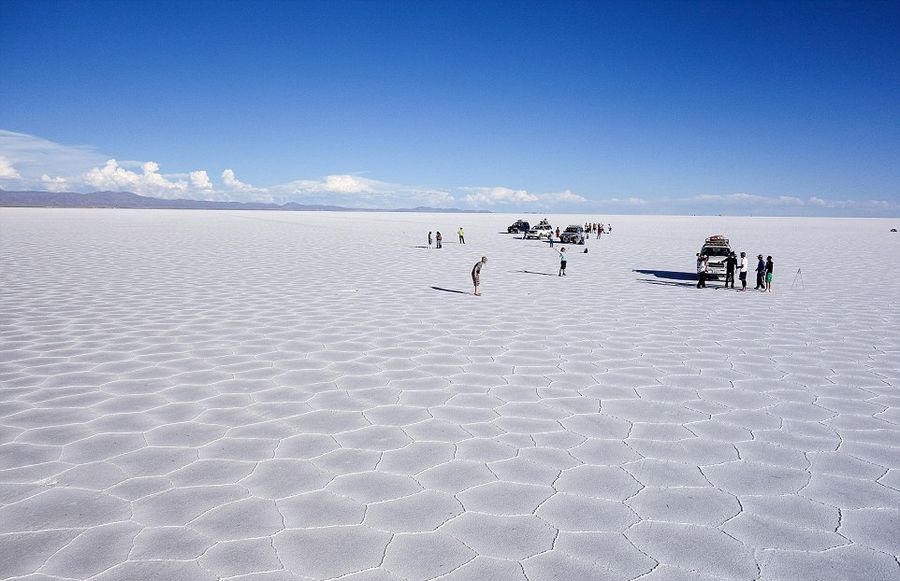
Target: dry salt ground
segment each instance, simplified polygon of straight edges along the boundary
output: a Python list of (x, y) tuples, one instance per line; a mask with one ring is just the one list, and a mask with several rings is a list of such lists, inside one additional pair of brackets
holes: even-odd
[[(458, 215), (3, 209), (0, 223), (0, 578), (101, 580), (478, 579), (485, 580), (900, 579), (900, 238), (888, 220), (647, 217), (612, 217), (613, 235), (571, 250), (568, 278), (556, 277), (557, 255), (544, 244), (501, 233), (518, 215)], [(776, 257), (773, 294), (696, 287), (687, 279), (704, 236), (725, 233), (737, 249)], [(471, 295), (469, 271), (480, 256), (488, 255), (481, 298)], [(423, 248), (428, 229), (445, 233), (443, 250)], [(591, 217), (549, 216), (561, 226)], [(468, 244), (456, 244), (455, 230), (464, 225)]]

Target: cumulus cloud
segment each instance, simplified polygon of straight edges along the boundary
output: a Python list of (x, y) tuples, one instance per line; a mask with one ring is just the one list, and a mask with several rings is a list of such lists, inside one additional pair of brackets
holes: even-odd
[(225, 169), (221, 175), (222, 181), (226, 189), (238, 192), (253, 192), (258, 190), (251, 185), (241, 181), (236, 177), (235, 172), (231, 169)]
[[(351, 174), (332, 174), (316, 180), (297, 180), (267, 188), (268, 197), (275, 201), (297, 199), (323, 202), (334, 201), (334, 195), (344, 198), (337, 203), (350, 203), (364, 207), (395, 207), (415, 205), (445, 206), (455, 201), (450, 191), (445, 189), (406, 185), (382, 181)], [(353, 201), (347, 202), (350, 197)]]
[(16, 170), (11, 161), (4, 156), (0, 156), (0, 179), (21, 179), (21, 176), (17, 170)]
[(66, 191), (69, 187), (68, 181), (62, 177), (52, 177), (46, 174), (42, 174), (40, 179), (45, 188), (50, 191), (57, 192)]
[(129, 170), (123, 167), (114, 159), (109, 159), (103, 167), (94, 168), (85, 173), (83, 177), (85, 183), (96, 189), (121, 189), (141, 194), (165, 197), (175, 197), (188, 191), (188, 184), (183, 181), (173, 181), (159, 173), (159, 164), (150, 160), (142, 164), (140, 173)]
[(464, 191), (469, 192), (464, 198), (469, 203), (493, 205), (497, 203), (511, 203), (515, 202), (524, 203), (529, 203), (539, 201), (539, 197), (523, 189), (518, 190), (500, 186), (495, 187), (472, 187), (460, 188)]
[(210, 191), (214, 189), (213, 183), (212, 183), (206, 170), (191, 171), (189, 176), (192, 187), (196, 189)]
[(574, 193), (569, 188), (560, 192), (542, 193), (533, 193), (523, 189), (514, 189), (502, 186), (495, 186), (491, 187), (465, 187), (460, 189), (467, 193), (464, 198), (466, 202), (476, 205), (515, 204), (530, 204), (539, 202), (552, 203), (581, 203), (587, 201), (584, 197)]

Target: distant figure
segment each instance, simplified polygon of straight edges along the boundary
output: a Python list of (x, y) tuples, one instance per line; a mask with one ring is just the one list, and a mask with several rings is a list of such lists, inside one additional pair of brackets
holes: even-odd
[(429, 249), (431, 248), (433, 243), (432, 233), (433, 232), (429, 231), (427, 240)]
[(726, 269), (725, 288), (728, 288), (730, 280), (732, 290), (734, 288), (735, 276), (735, 272), (737, 264), (737, 259), (735, 253), (731, 252), (726, 259)]
[(564, 247), (557, 251), (560, 256), (560, 264), (558, 276), (566, 276), (566, 267), (567, 261), (566, 248)]
[(747, 281), (747, 275), (749, 266), (745, 251), (740, 253), (739, 277), (741, 281), (742, 285), (742, 291), (746, 291)]
[(603, 230), (602, 225), (598, 225), (597, 230), (596, 229), (597, 233), (596, 239), (600, 239)]
[(762, 254), (758, 254), (758, 263), (756, 269), (756, 285), (755, 290), (759, 290), (764, 291), (765, 264)]
[(551, 232), (548, 237), (549, 245), (552, 249), (554, 246), (553, 233)]
[(555, 231), (556, 237), (559, 238), (560, 236), (560, 230), (558, 226)]
[(698, 255), (697, 266), (698, 279), (697, 288), (706, 288), (706, 281), (708, 270), (708, 263), (707, 259), (705, 255)]
[(436, 249), (438, 249), (442, 248), (442, 234), (438, 230), (436, 233)]
[(460, 227), (458, 231), (459, 243), (461, 244), (465, 244), (464, 231), (462, 227)]
[(607, 224), (608, 229), (608, 233), (612, 234), (611, 233), (612, 231), (612, 227), (611, 224)]
[(772, 256), (767, 256), (765, 267), (765, 286), (766, 292), (772, 293), (773, 272), (774, 266)]
[(480, 261), (475, 264), (473, 268), (471, 273), (474, 285), (474, 296), (480, 296), (479, 290), (480, 282), (480, 274), (482, 267), (487, 263), (487, 257), (483, 256)]

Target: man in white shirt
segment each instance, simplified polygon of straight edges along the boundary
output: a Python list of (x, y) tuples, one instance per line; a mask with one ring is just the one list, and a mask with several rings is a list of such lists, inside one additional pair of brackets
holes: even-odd
[(742, 286), (742, 291), (745, 291), (746, 289), (747, 282), (746, 282), (749, 265), (747, 257), (745, 252), (740, 252), (739, 274), (739, 278), (741, 282)]

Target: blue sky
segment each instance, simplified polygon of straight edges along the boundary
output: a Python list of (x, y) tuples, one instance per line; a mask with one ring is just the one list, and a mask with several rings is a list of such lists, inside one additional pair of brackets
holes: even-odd
[(336, 203), (347, 206), (388, 207), (419, 205), (598, 212), (900, 215), (900, 6), (895, 2), (582, 2), (348, 2), (45, 2), (5, 0), (0, 22), (0, 187), (87, 191), (101, 189), (128, 190), (157, 196)]

